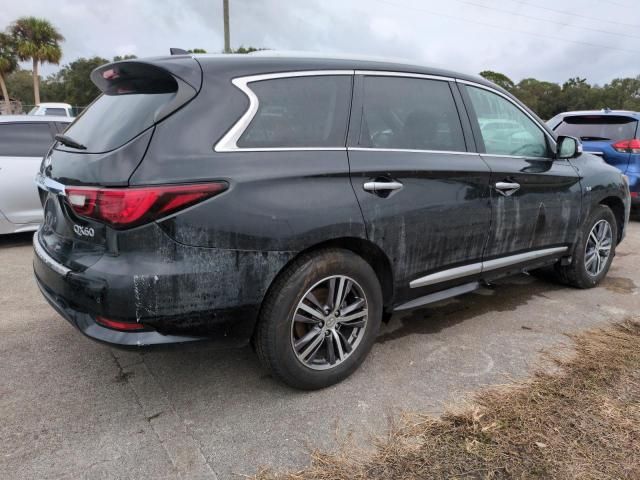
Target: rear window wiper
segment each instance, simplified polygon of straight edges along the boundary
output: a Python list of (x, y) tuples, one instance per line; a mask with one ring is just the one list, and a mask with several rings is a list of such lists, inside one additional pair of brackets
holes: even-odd
[(607, 141), (611, 140), (610, 138), (593, 136), (580, 136), (581, 140), (586, 141)]
[(70, 147), (75, 149), (86, 150), (87, 147), (68, 136), (63, 134), (56, 134), (54, 138), (66, 146)]

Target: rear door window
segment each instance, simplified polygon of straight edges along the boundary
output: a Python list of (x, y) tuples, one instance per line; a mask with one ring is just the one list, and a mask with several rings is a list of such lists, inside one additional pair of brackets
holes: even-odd
[(573, 136), (579, 138), (584, 141), (614, 141), (632, 139), (636, 137), (638, 122), (634, 119), (626, 116), (602, 115), (586, 115), (584, 116), (575, 116), (565, 117), (561, 123), (555, 128), (555, 132), (559, 135)]
[(363, 147), (395, 149), (451, 151), (466, 151), (461, 123), (450, 87), (445, 81), (385, 76), (365, 76), (364, 81), (364, 98), (362, 124), (358, 144)]
[(344, 147), (351, 100), (352, 75), (326, 75), (316, 76), (283, 78), (253, 82), (247, 85), (255, 93), (259, 101), (259, 106), (255, 116), (236, 144), (241, 148), (321, 148)]
[(32, 123), (20, 123), (4, 124), (0, 123), (0, 156), (31, 157), (42, 157), (46, 154), (48, 149), (53, 142), (51, 131), (48, 123), (44, 122)]

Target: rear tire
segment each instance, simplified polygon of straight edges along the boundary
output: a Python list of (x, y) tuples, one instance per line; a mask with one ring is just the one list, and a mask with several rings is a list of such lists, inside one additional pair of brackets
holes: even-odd
[(343, 380), (356, 370), (363, 361), (374, 343), (382, 319), (382, 291), (375, 272), (369, 264), (351, 251), (339, 249), (326, 249), (301, 256), (279, 275), (270, 289), (263, 303), (253, 340), (257, 354), (262, 364), (277, 378), (295, 388), (311, 390), (327, 387)]
[(555, 270), (559, 278), (564, 283), (579, 288), (592, 288), (598, 285), (607, 274), (614, 256), (617, 243), (618, 226), (614, 215), (609, 207), (599, 204), (591, 213), (579, 233), (575, 244), (571, 264), (564, 266), (556, 263)]

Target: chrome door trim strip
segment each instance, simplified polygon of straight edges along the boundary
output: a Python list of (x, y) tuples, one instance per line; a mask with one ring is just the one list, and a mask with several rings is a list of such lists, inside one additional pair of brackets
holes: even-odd
[(345, 147), (324, 148), (320, 147), (292, 148), (242, 148), (237, 146), (237, 142), (257, 113), (259, 105), (259, 99), (251, 89), (248, 84), (254, 82), (283, 78), (335, 75), (353, 75), (355, 70), (311, 70), (307, 71), (282, 72), (256, 75), (234, 78), (231, 82), (249, 98), (249, 106), (243, 115), (217, 143), (213, 148), (217, 152), (256, 151), (297, 151), (320, 150), (344, 150)]
[(438, 272), (421, 277), (410, 282), (410, 288), (417, 288), (447, 281), (484, 272), (498, 269), (535, 259), (562, 253), (568, 251), (569, 247), (563, 246), (536, 250), (519, 254), (507, 256), (487, 261), (475, 263)]
[(535, 123), (538, 127), (551, 141), (554, 147), (556, 145), (556, 141), (554, 137), (541, 125), (539, 121), (535, 118), (520, 105), (511, 98), (498, 90), (489, 86), (479, 83), (467, 80), (459, 79), (455, 79), (456, 83), (468, 85), (486, 90), (496, 94), (502, 97), (508, 101), (516, 107), (521, 111)]
[(440, 154), (463, 155), (478, 155), (478, 152), (447, 151), (445, 150), (433, 150), (411, 149), (391, 148), (359, 147), (348, 147), (347, 150), (350, 151), (363, 151), (386, 152), (398, 152), (421, 153), (433, 153)]
[(57, 273), (65, 277), (71, 270), (58, 262), (51, 257), (45, 250), (40, 243), (38, 237), (40, 231), (34, 232), (33, 241), (33, 245), (35, 254), (50, 268)]
[(435, 80), (452, 82), (456, 79), (452, 77), (434, 75), (413, 73), (409, 72), (394, 71), (382, 70), (355, 70), (355, 75), (380, 76), (405, 77), (410, 78), (414, 78)]
[(50, 178), (45, 176), (40, 173), (37, 173), (34, 179), (34, 182), (38, 188), (55, 194), (65, 196), (65, 185), (62, 184)]
[(472, 264), (445, 270), (416, 279), (410, 282), (410, 288), (416, 288), (443, 282), (467, 276), (481, 273), (482, 269), (482, 262)]
[(498, 269), (531, 260), (565, 252), (569, 249), (565, 246), (561, 247), (550, 248), (532, 251), (500, 258), (483, 262), (482, 272)]

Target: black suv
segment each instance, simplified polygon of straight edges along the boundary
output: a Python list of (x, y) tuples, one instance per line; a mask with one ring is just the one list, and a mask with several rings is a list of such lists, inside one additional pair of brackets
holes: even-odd
[(46, 221), (34, 237), (36, 280), (45, 297), (58, 312), (89, 337), (118, 345), (146, 345), (233, 334), (249, 337), (262, 362), (276, 376), (294, 387), (313, 389), (339, 382), (353, 372), (368, 354), (385, 315), (470, 291), (487, 281), (524, 270), (553, 264), (561, 280), (581, 288), (593, 287), (605, 276), (627, 225), (630, 201), (628, 185), (620, 172), (594, 156), (582, 153), (578, 139), (555, 136), (537, 116), (507, 92), (480, 78), (413, 65), (362, 60), (249, 55), (225, 56), (178, 55), (113, 63), (96, 69), (90, 77), (103, 93), (67, 130), (46, 156), (37, 179)]

